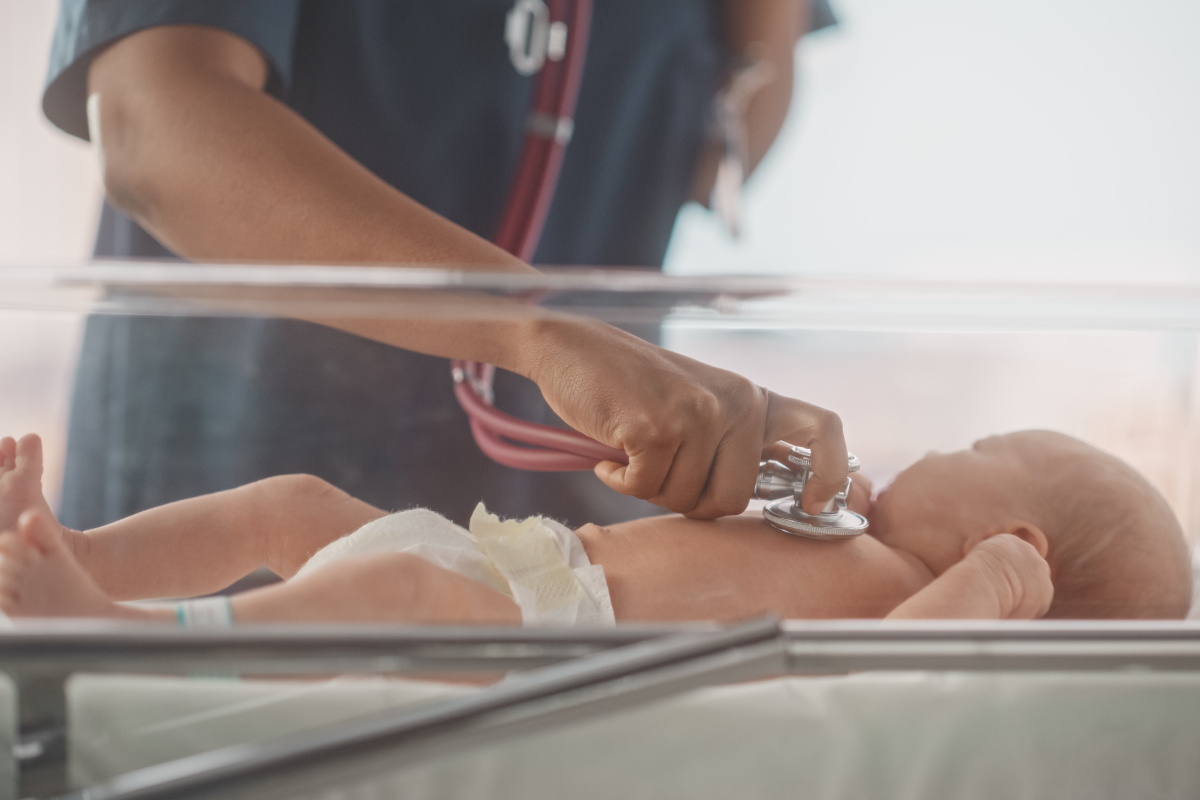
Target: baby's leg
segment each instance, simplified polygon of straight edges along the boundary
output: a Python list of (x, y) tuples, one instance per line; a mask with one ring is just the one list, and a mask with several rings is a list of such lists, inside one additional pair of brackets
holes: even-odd
[[(187, 506), (166, 507), (149, 512), (141, 522), (125, 520), (98, 530), (95, 536), (67, 529), (56, 521), (44, 496), (41, 485), (43, 454), (40, 438), (32, 434), (15, 441), (8, 436), (0, 440), (0, 532), (7, 533), (11, 551), (18, 539), (18, 519), (33, 512), (63, 544), (77, 566), (92, 577), (90, 581), (110, 596), (127, 599), (188, 594), (188, 586), (177, 586), (178, 577), (172, 574), (174, 565), (185, 565), (189, 578), (204, 585), (217, 584), (210, 591), (220, 589), (254, 569), (256, 565), (247, 567), (240, 555), (245, 548), (227, 542), (228, 559), (197, 558), (170, 536), (186, 526), (179, 524), (186, 515), (172, 512), (181, 508), (208, 509), (226, 504), (211, 499)], [(166, 529), (160, 538), (148, 539), (138, 536), (138, 532), (156, 528)], [(57, 563), (57, 555), (47, 552), (51, 563)], [(165, 554), (157, 545), (168, 545), (170, 552)], [(161, 587), (162, 593), (155, 595), (154, 587)], [(254, 543), (253, 539), (242, 537), (245, 542)]]
[(332, 563), (298, 579), (245, 592), (230, 598), (234, 620), (239, 623), (297, 621), (316, 622), (396, 622), (422, 624), (521, 624), (521, 612), (511, 599), (483, 584), (437, 566), (415, 555), (402, 553), (383, 553), (367, 557), (349, 558)]
[[(485, 585), (443, 569), (411, 554), (387, 553), (333, 563), (301, 579), (246, 592), (230, 599), (234, 622), (403, 622), (419, 624), (521, 624), (521, 613), (513, 601)], [(112, 601), (73, 557), (46, 513), (35, 509), (20, 516), (17, 531), (0, 534), (0, 610), (12, 617), (83, 617), (175, 622), (174, 609), (128, 607)]]
[(126, 607), (112, 601), (97, 585), (71, 552), (52, 516), (45, 510), (33, 509), (22, 513), (13, 529), (0, 533), (0, 610), (11, 617), (90, 617), (128, 619), (150, 621), (172, 621), (176, 617), (171, 609), (147, 609)]
[(957, 563), (890, 613), (887, 619), (1036, 619), (1042, 617), (1049, 608), (1054, 592), (1048, 565), (1034, 547), (1015, 535), (1001, 534), (986, 539)]
[(270, 478), (238, 488), (168, 504), (82, 534), (80, 560), (98, 584), (111, 597), (120, 600), (199, 596), (216, 592), (263, 565), (285, 578), (292, 576), (318, 549), (385, 514), (312, 476), (294, 475)]

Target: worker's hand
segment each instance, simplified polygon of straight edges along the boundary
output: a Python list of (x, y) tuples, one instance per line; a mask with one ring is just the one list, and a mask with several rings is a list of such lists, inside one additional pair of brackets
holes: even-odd
[(525, 373), (538, 384), (551, 407), (571, 426), (611, 447), (622, 449), (629, 455), (629, 465), (604, 461), (594, 472), (612, 489), (696, 518), (712, 518), (744, 512), (752, 494), (764, 448), (781, 440), (812, 449), (814, 473), (803, 494), (804, 509), (816, 513), (841, 489), (847, 478), (847, 451), (839, 418), (833, 413), (804, 402), (774, 394), (737, 375), (648, 344), (634, 336), (599, 322), (569, 322), (541, 323), (525, 357)]

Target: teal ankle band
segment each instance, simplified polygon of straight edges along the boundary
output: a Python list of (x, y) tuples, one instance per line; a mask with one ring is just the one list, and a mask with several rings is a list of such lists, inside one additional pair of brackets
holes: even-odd
[(176, 605), (176, 612), (180, 625), (187, 628), (204, 627), (231, 627), (233, 623), (231, 602), (227, 596), (216, 596), (183, 601)]

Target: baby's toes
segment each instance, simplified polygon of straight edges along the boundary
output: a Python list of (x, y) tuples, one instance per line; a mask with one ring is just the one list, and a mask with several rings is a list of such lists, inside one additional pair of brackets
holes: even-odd
[(15, 467), (16, 449), (16, 441), (11, 437), (5, 437), (0, 440), (0, 474), (13, 469)]
[(40, 479), (43, 466), (43, 450), (41, 441), (39, 436), (35, 434), (27, 434), (16, 441), (14, 452), (14, 463), (18, 468), (33, 472)]

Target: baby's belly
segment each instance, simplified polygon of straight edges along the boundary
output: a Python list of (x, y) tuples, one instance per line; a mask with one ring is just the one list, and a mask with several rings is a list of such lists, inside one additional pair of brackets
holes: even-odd
[(881, 618), (926, 582), (909, 561), (867, 534), (845, 542), (824, 542), (788, 535), (771, 528), (759, 516), (749, 515), (708, 522), (673, 516), (640, 520), (604, 528), (588, 525), (577, 531), (592, 563), (603, 565), (617, 621), (737, 620), (770, 612), (788, 618)]

